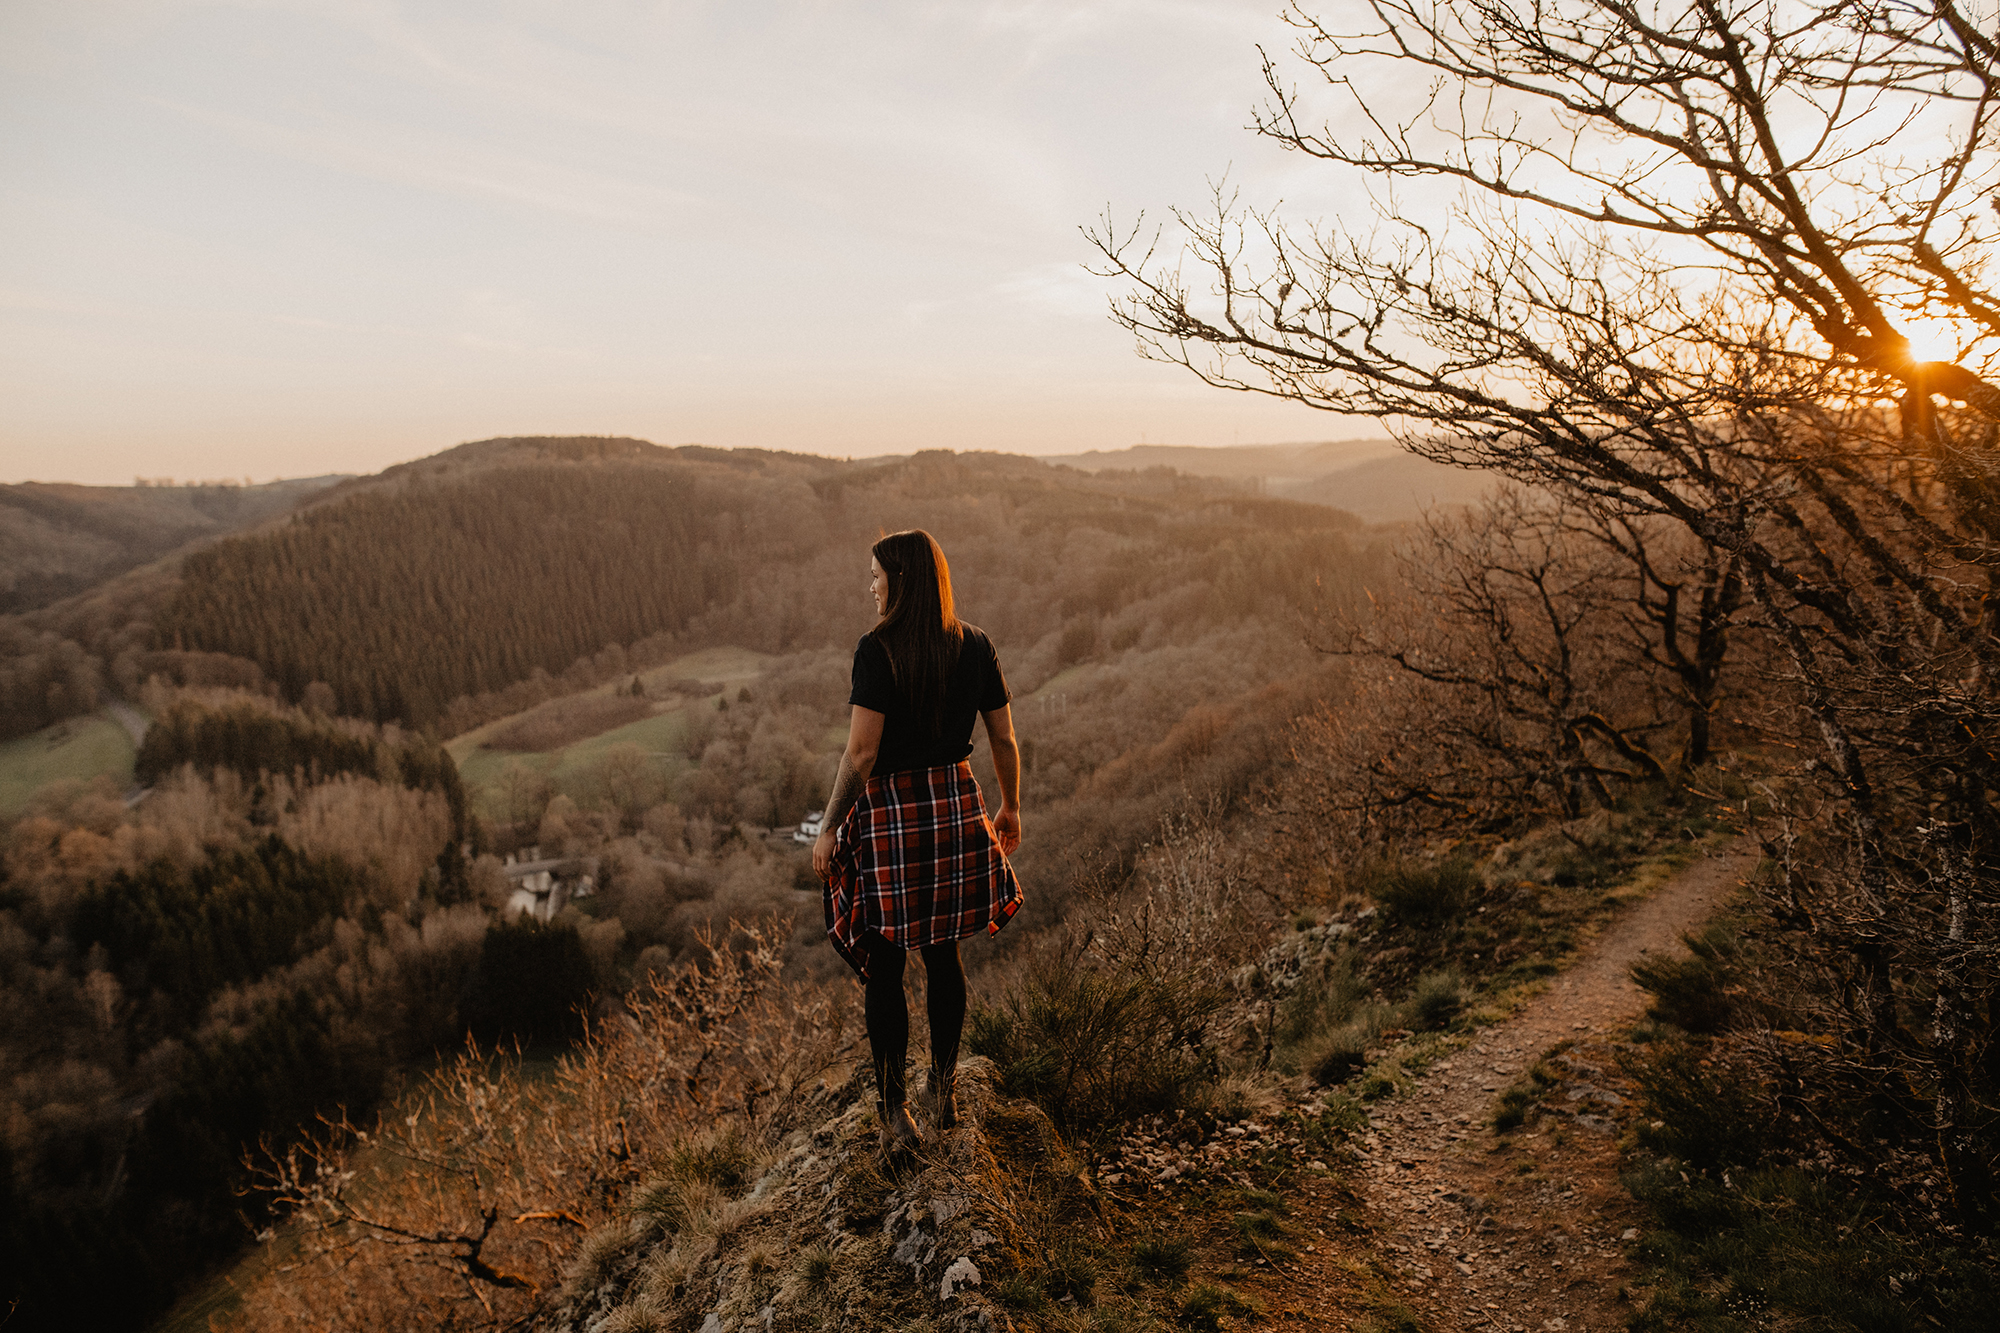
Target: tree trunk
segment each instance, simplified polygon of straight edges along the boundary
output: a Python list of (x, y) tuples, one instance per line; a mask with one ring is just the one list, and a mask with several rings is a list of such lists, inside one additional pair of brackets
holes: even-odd
[(1991, 1208), (1991, 1179), (1972, 1119), (1971, 1082), (1972, 1033), (1976, 1020), (1969, 987), (1968, 962), (1972, 952), (1967, 929), (1975, 891), (1973, 858), (1967, 845), (1968, 827), (1962, 822), (1932, 824), (1945, 893), (1946, 927), (1943, 938), (1935, 943), (1931, 1057), (1936, 1084), (1935, 1113), (1939, 1159), (1958, 1213), (1969, 1222), (1978, 1220)]

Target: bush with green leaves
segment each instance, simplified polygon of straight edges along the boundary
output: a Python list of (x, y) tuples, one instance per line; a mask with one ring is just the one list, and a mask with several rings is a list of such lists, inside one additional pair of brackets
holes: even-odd
[(1762, 1160), (1771, 1144), (1767, 1131), (1774, 1126), (1769, 1100), (1743, 1069), (1719, 1068), (1698, 1045), (1679, 1041), (1658, 1043), (1623, 1062), (1637, 1083), (1651, 1118), (1639, 1129), (1640, 1144), (1678, 1159), (1697, 1169), (1717, 1171), (1754, 1166)]

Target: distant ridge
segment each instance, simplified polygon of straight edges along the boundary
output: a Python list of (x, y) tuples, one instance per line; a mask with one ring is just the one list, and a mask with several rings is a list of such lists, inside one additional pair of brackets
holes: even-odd
[(1450, 467), (1401, 451), (1393, 441), (1382, 438), (1335, 442), (1276, 445), (1202, 446), (1139, 445), (1128, 449), (1043, 457), (1043, 462), (1088, 471), (1134, 471), (1163, 466), (1188, 475), (1252, 483), (1261, 494), (1338, 508), (1372, 524), (1407, 522), (1432, 506), (1473, 504), (1495, 484), (1492, 474)]
[(1044, 456), (1044, 462), (1072, 466), (1086, 471), (1133, 470), (1163, 466), (1193, 475), (1274, 481), (1297, 481), (1313, 479), (1340, 468), (1397, 452), (1397, 446), (1387, 438), (1331, 442), (1213, 446), (1140, 445), (1116, 451), (1094, 450), (1079, 454)]
[(0, 614), (30, 611), (83, 591), (197, 541), (240, 531), (286, 512), (306, 498), (326, 491), (346, 478), (332, 475), (243, 486), (204, 484), (116, 487), (34, 482), (0, 486)]

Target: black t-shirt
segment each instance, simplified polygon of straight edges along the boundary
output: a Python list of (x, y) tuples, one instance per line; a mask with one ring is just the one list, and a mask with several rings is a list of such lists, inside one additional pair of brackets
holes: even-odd
[(886, 649), (872, 632), (860, 638), (853, 661), (849, 704), (884, 713), (886, 717), (873, 775), (954, 764), (970, 757), (972, 728), (978, 714), (999, 709), (1012, 700), (990, 640), (977, 628), (962, 624), (963, 642), (945, 697), (945, 723), (943, 733), (927, 740), (911, 717), (908, 702), (895, 685)]

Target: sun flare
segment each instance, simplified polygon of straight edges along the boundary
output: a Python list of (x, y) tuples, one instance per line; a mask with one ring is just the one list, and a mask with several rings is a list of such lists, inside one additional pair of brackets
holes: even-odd
[(1943, 361), (1957, 362), (1976, 338), (1976, 332), (1964, 321), (1952, 318), (1926, 315), (1907, 316), (1901, 323), (1901, 330), (1908, 340), (1913, 358), (1919, 362)]

